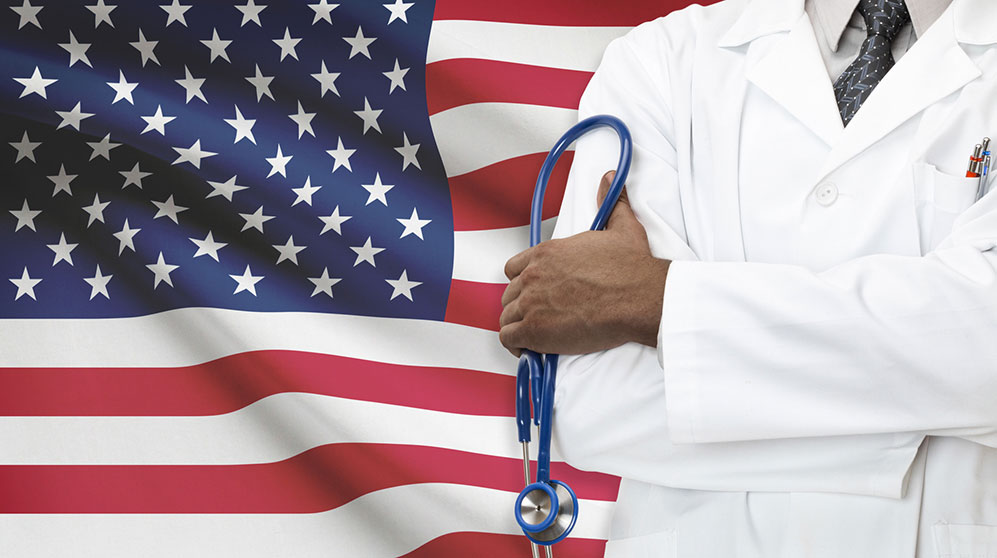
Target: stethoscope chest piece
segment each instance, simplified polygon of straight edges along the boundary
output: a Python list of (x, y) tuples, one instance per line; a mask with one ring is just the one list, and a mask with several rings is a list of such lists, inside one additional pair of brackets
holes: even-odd
[(517, 499), (516, 506), (520, 512), (516, 514), (517, 520), (527, 537), (539, 544), (548, 545), (556, 543), (568, 535), (574, 526), (577, 518), (577, 498), (567, 485), (557, 479), (546, 482), (531, 483), (522, 491)]

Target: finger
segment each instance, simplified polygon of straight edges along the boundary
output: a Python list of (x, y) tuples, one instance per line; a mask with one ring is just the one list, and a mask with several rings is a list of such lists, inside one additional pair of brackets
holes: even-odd
[[(622, 190), (606, 225), (606, 229), (618, 229), (626, 227), (630, 227), (634, 224), (639, 224), (633, 212), (630, 204), (626, 187), (625, 186)], [(616, 174), (615, 170), (603, 174), (598, 191), (598, 203), (602, 204), (609, 192), (613, 180)]]
[(596, 203), (601, 206), (606, 196), (607, 195), (613, 179), (615, 177), (616, 171), (612, 170), (607, 172), (601, 177), (597, 195)]
[(522, 321), (523, 317), (522, 311), (518, 299), (514, 300), (508, 305), (504, 307), (500, 315), (499, 322), (500, 328), (516, 322)]
[(508, 260), (504, 268), (504, 272), (507, 278), (511, 280), (518, 276), (529, 263), (534, 249), (531, 248), (517, 254)]
[(520, 346), (521, 342), (521, 330), (520, 321), (500, 328), (499, 337), (500, 341), (505, 348), (515, 356), (519, 357), (522, 349)]
[(506, 306), (518, 297), (522, 289), (522, 281), (517, 277), (508, 284), (501, 298), (501, 303), (504, 308)]

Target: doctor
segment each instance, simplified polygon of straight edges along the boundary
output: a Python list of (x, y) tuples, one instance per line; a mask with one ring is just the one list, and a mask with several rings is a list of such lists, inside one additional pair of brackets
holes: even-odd
[(997, 193), (976, 200), (977, 180), (964, 177), (971, 149), (985, 136), (997, 137), (997, 2), (990, 0), (727, 0), (708, 7), (693, 6), (646, 24), (610, 45), (581, 102), (579, 118), (599, 113), (617, 114), (632, 129), (636, 152), (627, 194), (604, 232), (584, 232), (596, 210), (600, 177), (615, 164), (618, 146), (611, 131), (592, 133), (579, 142), (554, 240), (510, 259), (500, 337), (507, 348), (580, 355), (561, 359), (554, 426), (565, 458), (577, 467), (624, 476), (607, 555), (664, 557), (997, 558), (997, 250)]

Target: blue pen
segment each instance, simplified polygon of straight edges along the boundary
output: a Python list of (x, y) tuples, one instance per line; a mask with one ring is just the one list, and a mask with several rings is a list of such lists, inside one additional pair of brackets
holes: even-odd
[(985, 195), (988, 171), (989, 170), (990, 154), (989, 147), (990, 141), (990, 137), (984, 137), (981, 144), (980, 165), (979, 179), (976, 199), (977, 201)]

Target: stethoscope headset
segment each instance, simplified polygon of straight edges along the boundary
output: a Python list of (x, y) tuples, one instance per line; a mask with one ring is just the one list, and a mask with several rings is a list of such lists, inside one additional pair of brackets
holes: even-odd
[[(531, 543), (534, 558), (539, 558), (538, 545), (544, 546), (548, 558), (552, 558), (551, 546), (567, 537), (575, 525), (578, 514), (578, 500), (571, 488), (564, 482), (550, 478), (550, 452), (552, 433), (552, 421), (558, 354), (542, 355), (524, 348), (519, 361), (516, 385), (516, 416), (519, 440), (522, 444), (524, 475), (527, 484), (516, 499), (514, 512), (516, 520)], [(591, 226), (591, 230), (600, 230), (604, 228), (625, 184), (632, 160), (632, 142), (630, 132), (620, 119), (608, 115), (597, 115), (582, 120), (567, 131), (558, 141), (545, 159), (537, 180), (532, 201), (530, 229), (530, 247), (541, 243), (541, 226), (544, 195), (553, 168), (567, 147), (587, 132), (599, 127), (611, 127), (618, 135), (621, 147), (616, 174)], [(536, 481), (531, 483), (529, 452), (531, 420), (539, 429), (539, 444)]]

